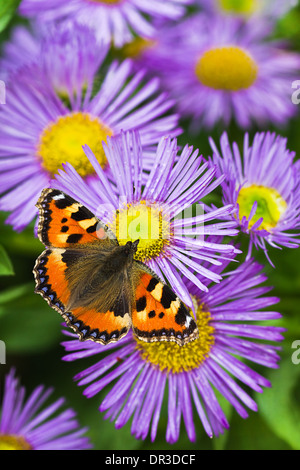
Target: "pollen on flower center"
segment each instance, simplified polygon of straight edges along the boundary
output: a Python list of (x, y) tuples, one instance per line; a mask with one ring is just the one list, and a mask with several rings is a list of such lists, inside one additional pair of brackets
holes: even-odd
[(210, 324), (211, 316), (202, 305), (193, 299), (196, 306), (197, 324), (199, 332), (199, 338), (186, 344), (181, 346), (174, 342), (157, 342), (149, 343), (136, 339), (137, 343), (137, 347), (143, 359), (158, 367), (162, 371), (166, 371), (174, 373), (180, 373), (184, 371), (190, 371), (199, 367), (208, 356), (211, 349), (214, 343), (214, 329)]
[(256, 11), (258, 8), (258, 1), (256, 0), (218, 0), (219, 5), (221, 9), (222, 9), (227, 13), (233, 13), (249, 15)]
[(91, 148), (102, 168), (104, 168), (107, 162), (102, 143), (107, 137), (112, 135), (112, 130), (104, 124), (98, 119), (93, 117), (87, 113), (75, 112), (59, 118), (44, 129), (40, 137), (37, 148), (37, 157), (41, 160), (43, 167), (53, 175), (57, 170), (62, 168), (61, 163), (70, 162), (80, 175), (84, 177), (90, 174), (94, 173), (94, 169), (82, 149), (82, 145), (86, 144)]
[(153, 40), (140, 37), (136, 37), (130, 42), (124, 45), (124, 46), (121, 51), (123, 56), (126, 57), (136, 58), (142, 55), (143, 52), (155, 46), (156, 45), (156, 41), (152, 39)]
[(258, 70), (258, 65), (254, 60), (247, 52), (240, 48), (235, 46), (225, 46), (208, 50), (198, 59), (195, 70), (197, 77), (202, 84), (211, 88), (230, 91), (236, 91), (249, 88), (253, 85), (257, 78)]
[(1, 434), (0, 432), (0, 450), (31, 450), (31, 446), (28, 443), (23, 437), (19, 436), (12, 435), (6, 434)]
[(269, 231), (276, 226), (281, 216), (283, 215), (287, 208), (287, 203), (275, 189), (256, 185), (252, 185), (248, 187), (243, 187), (240, 191), (237, 199), (237, 203), (239, 206), (239, 219), (242, 220), (244, 215), (247, 219), (254, 203), (257, 202), (257, 209), (255, 214), (249, 222), (249, 229), (263, 216), (263, 221), (259, 227), (260, 230), (265, 230)]
[(161, 207), (156, 203), (150, 203), (146, 201), (141, 201), (136, 204), (128, 204), (123, 208), (116, 211), (115, 217), (112, 228), (120, 244), (124, 245), (129, 241), (140, 240), (137, 251), (135, 255), (135, 259), (145, 262), (147, 260), (154, 258), (164, 252), (165, 248), (169, 243), (171, 234), (170, 223), (168, 218)]

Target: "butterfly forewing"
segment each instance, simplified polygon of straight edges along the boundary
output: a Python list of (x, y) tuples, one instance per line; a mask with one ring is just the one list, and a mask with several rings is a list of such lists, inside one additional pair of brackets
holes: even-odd
[(75, 248), (81, 245), (93, 244), (94, 243), (98, 244), (100, 239), (106, 243), (114, 245), (118, 244), (116, 238), (106, 225), (104, 224), (90, 211), (84, 206), (76, 201), (71, 197), (58, 190), (52, 189), (44, 189), (37, 203), (39, 214), (38, 235), (41, 242), (48, 247), (52, 246), (62, 248)]

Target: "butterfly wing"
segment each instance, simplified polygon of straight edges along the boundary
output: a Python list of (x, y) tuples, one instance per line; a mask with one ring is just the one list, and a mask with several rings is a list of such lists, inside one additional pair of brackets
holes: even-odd
[(99, 245), (99, 240), (101, 240), (101, 245), (118, 245), (116, 238), (112, 231), (89, 211), (86, 207), (79, 203), (71, 197), (56, 189), (44, 189), (37, 203), (39, 211), (38, 238), (46, 247), (72, 248), (80, 246), (78, 245), (95, 244)]
[(40, 239), (47, 248), (38, 258), (33, 269), (36, 285), (35, 292), (41, 295), (49, 305), (60, 313), (66, 322), (78, 335), (81, 340), (89, 339), (104, 344), (120, 339), (127, 333), (131, 325), (128, 288), (125, 277), (120, 273), (112, 279), (106, 278), (101, 272), (101, 266), (105, 261), (107, 254), (111, 253), (118, 243), (113, 233), (86, 208), (69, 196), (57, 190), (44, 189), (37, 204), (40, 214), (38, 233)]
[(181, 346), (197, 338), (199, 333), (194, 319), (183, 303), (177, 296), (174, 291), (159, 279), (157, 275), (150, 270), (147, 266), (139, 262), (134, 262), (135, 294), (135, 299), (132, 311), (132, 326), (134, 334), (141, 340), (146, 342), (167, 341), (173, 341)]
[(70, 311), (66, 312), (64, 316), (66, 322), (78, 335), (80, 340), (89, 340), (89, 339), (104, 345), (117, 341), (127, 334), (131, 326), (131, 318), (129, 313), (127, 298), (121, 294), (116, 301), (115, 299), (110, 309), (104, 312), (96, 307), (86, 306), (75, 307)]

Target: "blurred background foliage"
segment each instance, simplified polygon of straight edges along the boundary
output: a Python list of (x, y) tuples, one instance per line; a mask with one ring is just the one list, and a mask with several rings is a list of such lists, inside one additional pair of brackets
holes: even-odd
[[(274, 286), (273, 294), (282, 300), (275, 307), (284, 317), (273, 324), (286, 328), (285, 339), (282, 345), (280, 368), (276, 370), (257, 369), (272, 382), (272, 388), (265, 390), (263, 394), (251, 393), (258, 404), (258, 413), (249, 412), (249, 418), (243, 421), (223, 398), (219, 398), (230, 424), (230, 429), (219, 438), (209, 439), (204, 432), (199, 419), (195, 415), (197, 431), (197, 441), (191, 444), (182, 428), (181, 439), (172, 446), (165, 442), (167, 418), (167, 406), (163, 406), (156, 440), (153, 444), (148, 437), (145, 441), (136, 440), (130, 433), (130, 421), (123, 429), (116, 430), (113, 423), (103, 419), (104, 415), (98, 411), (101, 400), (107, 394), (107, 389), (92, 399), (86, 399), (82, 394), (82, 390), (73, 381), (73, 376), (93, 363), (96, 358), (70, 363), (61, 360), (64, 350), (60, 344), (64, 339), (61, 329), (61, 318), (40, 296), (34, 294), (34, 283), (32, 271), (36, 259), (43, 249), (43, 245), (33, 236), (33, 224), (21, 233), (16, 233), (4, 222), (8, 214), (0, 213), (0, 339), (6, 343), (6, 365), (0, 365), (0, 380), (12, 366), (16, 367), (17, 373), (28, 392), (41, 383), (54, 388), (53, 399), (62, 396), (67, 397), (67, 403), (77, 411), (80, 423), (90, 429), (89, 434), (95, 449), (117, 450), (154, 449), (160, 450), (175, 449), (192, 450), (196, 449), (237, 450), (279, 450), (300, 449), (300, 365), (292, 363), (293, 342), (300, 339), (300, 250), (270, 250), (271, 258), (276, 266), (276, 270), (268, 264), (262, 255), (255, 252), (255, 258), (265, 265), (265, 271), (269, 278), (268, 284)], [(300, 6), (279, 21), (275, 33), (276, 37), (289, 40), (292, 49), (300, 51)], [(1, 0), (0, 5), (0, 44), (7, 40), (14, 25), (22, 21), (15, 13), (19, 0)], [(300, 155), (300, 114), (282, 129), (269, 128), (288, 138), (288, 148)], [(184, 133), (179, 139), (180, 144), (188, 143), (197, 147), (204, 156), (211, 155), (208, 143), (208, 133), (200, 130), (197, 136), (189, 135), (188, 124), (183, 122)], [(227, 130), (230, 139), (242, 143), (243, 133), (233, 124)], [(224, 129), (216, 127), (210, 134), (217, 142)], [(219, 197), (219, 193), (214, 193), (214, 204)], [(249, 132), (252, 137), (258, 128)]]

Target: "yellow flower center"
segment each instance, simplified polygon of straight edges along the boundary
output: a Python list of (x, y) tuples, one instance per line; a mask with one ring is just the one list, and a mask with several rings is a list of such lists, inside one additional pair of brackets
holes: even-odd
[(195, 71), (197, 77), (202, 84), (211, 88), (229, 91), (236, 91), (249, 88), (253, 85), (257, 78), (258, 70), (258, 65), (254, 60), (247, 52), (240, 48), (235, 46), (225, 46), (208, 50), (201, 56), (197, 62)]
[(257, 220), (263, 217), (263, 221), (259, 227), (260, 230), (265, 230), (269, 231), (276, 226), (281, 216), (283, 215), (287, 208), (287, 203), (275, 189), (256, 185), (252, 185), (248, 187), (243, 187), (240, 191), (236, 202), (239, 204), (239, 217), (241, 222), (243, 216), (248, 218), (253, 205), (257, 200), (257, 209), (255, 214), (249, 223), (249, 229), (253, 226)]
[(100, 120), (86, 113), (78, 112), (59, 117), (59, 118), (44, 129), (40, 137), (37, 149), (37, 156), (41, 161), (44, 168), (53, 175), (57, 170), (62, 168), (62, 163), (68, 162), (72, 164), (79, 174), (84, 177), (90, 174), (94, 173), (94, 169), (82, 149), (82, 145), (86, 144), (91, 148), (102, 168), (106, 165), (107, 161), (101, 141), (106, 141), (107, 136), (111, 136), (113, 133), (111, 129), (103, 124)]
[(136, 37), (130, 42), (124, 45), (124, 46), (121, 51), (124, 57), (137, 58), (142, 55), (142, 53), (146, 50), (151, 48), (156, 45), (156, 41), (140, 37)]
[(110, 225), (121, 245), (125, 245), (129, 241), (140, 240), (137, 251), (135, 255), (135, 259), (145, 262), (145, 261), (153, 258), (165, 251), (165, 247), (169, 244), (171, 233), (169, 219), (160, 206), (156, 203), (150, 203), (146, 201), (141, 201), (136, 204), (127, 204), (121, 209), (116, 211), (113, 223)]
[(163, 371), (178, 373), (185, 371), (190, 371), (199, 367), (208, 356), (211, 349), (214, 343), (214, 328), (209, 324), (211, 319), (210, 313), (205, 310), (203, 306), (194, 299), (197, 307), (196, 313), (197, 317), (197, 324), (199, 332), (199, 338), (182, 346), (174, 342), (155, 342), (149, 343), (136, 339), (138, 349), (143, 360), (149, 362)]
[(219, 5), (221, 9), (222, 9), (227, 13), (233, 13), (245, 15), (249, 15), (253, 13), (259, 8), (258, 1), (259, 0), (218, 0)]
[(31, 450), (31, 446), (29, 444), (23, 437), (19, 436), (3, 434), (0, 434), (0, 450), (10, 450), (8, 451), (17, 450)]

